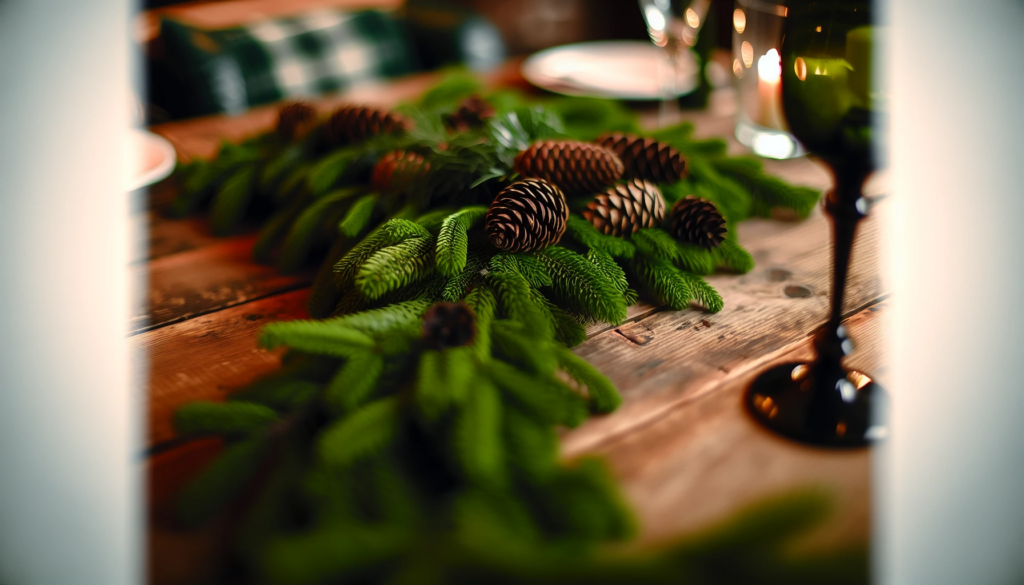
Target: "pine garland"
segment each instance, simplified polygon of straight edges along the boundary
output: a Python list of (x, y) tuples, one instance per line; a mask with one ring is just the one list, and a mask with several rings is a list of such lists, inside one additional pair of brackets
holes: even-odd
[[(237, 532), (237, 551), (245, 579), (271, 583), (370, 582), (482, 582), (499, 573), (509, 582), (641, 582), (696, 582), (710, 570), (723, 570), (716, 554), (746, 554), (727, 530), (710, 548), (690, 545), (656, 558), (605, 558), (594, 553), (635, 534), (635, 524), (607, 470), (595, 459), (559, 465), (556, 427), (579, 425), (591, 414), (611, 413), (622, 401), (612, 382), (567, 348), (585, 340), (587, 322), (621, 323), (640, 295), (682, 311), (694, 302), (713, 313), (723, 309), (723, 298), (701, 277), (720, 268), (743, 273), (753, 268), (753, 258), (735, 241), (734, 223), (784, 207), (805, 216), (819, 193), (787, 184), (765, 173), (757, 160), (727, 157), (724, 141), (694, 141), (689, 124), (661, 130), (649, 136), (685, 156), (691, 174), (682, 181), (658, 185), (667, 205), (692, 193), (715, 203), (729, 223), (729, 234), (719, 248), (707, 250), (675, 240), (660, 226), (641, 229), (627, 239), (603, 234), (581, 216), (579, 202), (572, 201), (561, 244), (526, 253), (501, 252), (487, 239), (483, 220), (497, 192), (517, 179), (516, 160), (526, 149), (542, 140), (591, 140), (610, 130), (641, 134), (634, 117), (618, 105), (596, 100), (557, 100), (536, 104), (506, 92), (480, 98), (481, 86), (473, 76), (459, 75), (392, 113), (348, 108), (336, 117), (359, 121), (360, 141), (326, 149), (321, 126), (291, 144), (270, 132), (237, 145), (224, 144), (215, 160), (195, 162), (181, 169), (182, 191), (171, 211), (185, 215), (207, 207), (215, 233), (229, 233), (247, 219), (264, 220), (254, 254), (287, 270), (300, 270), (317, 250), (330, 248), (311, 293), (311, 320), (270, 324), (259, 335), (262, 348), (287, 348), (282, 369), (217, 404), (199, 403), (179, 409), (174, 423), (184, 436), (217, 434), (230, 441), (225, 453), (184, 491), (179, 504), (183, 521), (193, 526), (211, 518), (257, 477)], [(455, 348), (432, 343), (423, 317), (440, 300), (472, 313), (473, 341)], [(401, 189), (373, 192), (369, 173), (382, 155), (398, 151), (422, 153), (425, 175)], [(471, 124), (452, 124), (456, 110), (467, 103), (488, 114)], [(759, 552), (755, 561), (782, 576), (800, 575)], [(393, 129), (380, 120), (401, 120)]]

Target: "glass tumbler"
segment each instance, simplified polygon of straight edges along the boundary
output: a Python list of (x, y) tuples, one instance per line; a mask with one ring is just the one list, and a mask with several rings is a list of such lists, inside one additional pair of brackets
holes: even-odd
[(803, 147), (789, 132), (782, 109), (780, 50), (783, 26), (788, 11), (784, 0), (736, 0), (733, 15), (733, 56), (732, 69), (735, 77), (738, 105), (735, 133), (737, 140), (761, 156), (778, 159), (792, 158), (805, 154)]

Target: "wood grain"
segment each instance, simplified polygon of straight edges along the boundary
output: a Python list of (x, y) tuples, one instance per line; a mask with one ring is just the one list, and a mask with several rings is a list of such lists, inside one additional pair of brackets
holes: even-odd
[(277, 369), (280, 364), (280, 352), (267, 352), (256, 347), (258, 330), (268, 322), (308, 318), (305, 308), (309, 290), (302, 289), (230, 308), (131, 337), (134, 365), (138, 379), (148, 379), (148, 446), (154, 446), (175, 438), (172, 423), (173, 412), (180, 405), (197, 400), (223, 400), (227, 394)]
[[(605, 456), (639, 517), (642, 529), (638, 547), (660, 542), (707, 527), (734, 514), (738, 508), (764, 498), (799, 489), (820, 489), (833, 499), (834, 508), (828, 521), (806, 537), (815, 548), (867, 542), (870, 531), (870, 449), (844, 451), (809, 448), (779, 437), (760, 427), (746, 411), (742, 403), (743, 394), (760, 367), (723, 379), (712, 391), (690, 397), (645, 426), (585, 450), (589, 453)], [(845, 322), (863, 349), (853, 355), (849, 365), (869, 371), (884, 383), (884, 343), (885, 304), (879, 304), (854, 316)], [(808, 359), (813, 355), (809, 340), (800, 341), (763, 364)]]
[[(717, 387), (732, 373), (758, 367), (777, 352), (807, 337), (823, 322), (827, 311), (830, 272), (829, 237), (826, 220), (819, 214), (793, 228), (751, 242), (740, 238), (757, 260), (757, 268), (746, 276), (715, 275), (708, 278), (724, 298), (726, 307), (717, 315), (698, 311), (655, 311), (640, 319), (593, 336), (574, 350), (595, 365), (617, 385), (625, 401), (614, 415), (592, 419), (563, 438), (567, 452), (583, 451), (646, 424), (677, 403)], [(878, 301), (885, 293), (879, 275), (879, 227), (882, 223), (877, 213), (863, 223), (854, 251), (847, 293), (849, 311)]]
[(143, 331), (240, 304), (256, 299), (305, 286), (311, 281), (312, 273), (306, 272), (296, 275), (283, 275), (276, 267), (254, 264), (251, 251), (255, 239), (254, 235), (221, 239), (204, 247), (158, 258), (143, 266), (133, 267), (137, 282), (148, 278), (148, 294), (145, 305), (136, 307), (131, 317), (130, 326), (133, 332)]

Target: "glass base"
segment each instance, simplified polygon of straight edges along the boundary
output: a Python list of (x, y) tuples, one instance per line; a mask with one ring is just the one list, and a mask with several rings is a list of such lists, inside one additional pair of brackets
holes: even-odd
[(822, 447), (849, 448), (863, 447), (886, 436), (885, 414), (888, 398), (884, 389), (861, 372), (841, 370), (827, 380), (814, 380), (813, 363), (790, 362), (772, 368), (762, 373), (752, 384), (745, 398), (746, 406), (758, 421), (774, 432), (803, 443)]
[(801, 157), (807, 153), (800, 144), (793, 136), (786, 132), (743, 121), (737, 121), (735, 129), (736, 139), (742, 144), (750, 148), (757, 154), (766, 158), (781, 159)]

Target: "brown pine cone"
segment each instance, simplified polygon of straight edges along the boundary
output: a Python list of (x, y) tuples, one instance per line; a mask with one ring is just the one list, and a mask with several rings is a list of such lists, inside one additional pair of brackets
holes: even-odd
[(616, 184), (605, 192), (596, 196), (594, 200), (588, 204), (581, 214), (605, 235), (627, 236), (643, 228), (655, 227), (663, 221), (665, 212), (665, 204), (659, 189), (652, 183), (642, 180), (634, 179), (626, 183)]
[(408, 126), (408, 122), (398, 114), (379, 109), (363, 106), (350, 106), (341, 106), (331, 115), (326, 124), (326, 132), (325, 139), (328, 145), (332, 147), (361, 142), (371, 137), (383, 134), (404, 132)]
[(600, 146), (576, 141), (564, 140), (551, 140), (535, 143), (516, 157), (514, 168), (523, 176), (543, 179), (557, 186), (568, 195), (589, 195), (599, 192), (621, 178), (624, 172), (622, 161), (611, 151)]
[(690, 195), (676, 202), (671, 211), (671, 233), (678, 240), (689, 243), (708, 249), (720, 246), (727, 232), (725, 220), (714, 204), (705, 199)]
[(491, 105), (478, 96), (474, 95), (463, 100), (458, 108), (455, 112), (444, 117), (444, 123), (446, 127), (455, 132), (465, 132), (469, 130), (482, 127), (486, 120), (494, 116), (495, 110)]
[(275, 130), (277, 135), (285, 142), (296, 142), (306, 137), (319, 123), (317, 111), (313, 106), (306, 102), (300, 101), (287, 102), (279, 109), (277, 122)]
[(524, 252), (535, 251), (556, 243), (560, 240), (565, 231), (569, 212), (563, 195), (558, 187), (543, 180), (535, 179), (525, 179), (508, 186), (496, 196), (485, 219), (485, 230), (494, 247), (511, 252)]
[(619, 156), (625, 166), (627, 176), (659, 183), (671, 183), (679, 181), (687, 175), (687, 161), (677, 149), (653, 139), (619, 133), (612, 133), (600, 137), (596, 142)]
[(437, 302), (423, 316), (423, 335), (429, 346), (437, 350), (468, 345), (472, 343), (476, 336), (475, 316), (471, 308), (464, 303)]
[(379, 193), (391, 193), (405, 191), (412, 187), (417, 180), (423, 178), (429, 172), (430, 164), (423, 156), (417, 153), (398, 150), (383, 154), (374, 167), (371, 176), (371, 189)]

